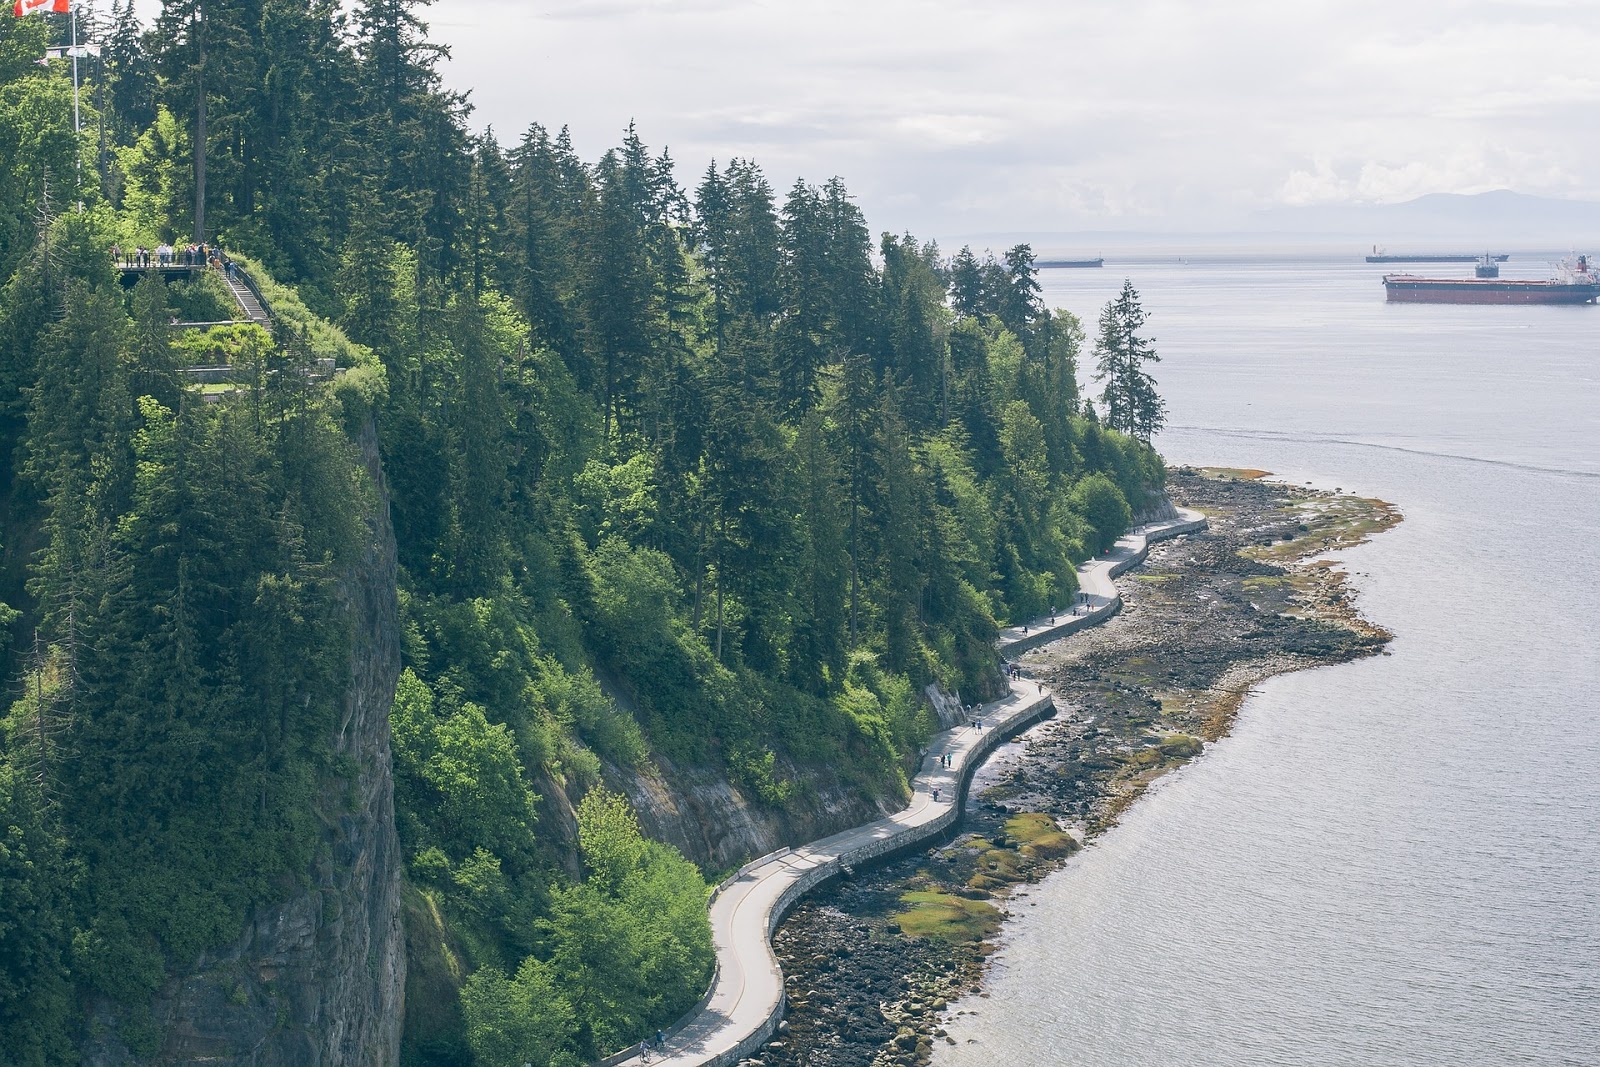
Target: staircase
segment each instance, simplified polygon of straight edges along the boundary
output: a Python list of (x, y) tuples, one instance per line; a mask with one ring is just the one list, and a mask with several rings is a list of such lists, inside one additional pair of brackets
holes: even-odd
[(242, 270), (236, 267), (232, 273), (224, 273), (224, 279), (239, 306), (244, 312), (249, 321), (270, 330), (271, 317), (249, 285), (245, 282)]

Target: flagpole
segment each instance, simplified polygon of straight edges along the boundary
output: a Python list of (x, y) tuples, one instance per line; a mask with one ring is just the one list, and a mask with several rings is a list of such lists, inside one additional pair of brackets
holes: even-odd
[(78, 210), (83, 211), (81, 171), (81, 124), (79, 98), (78, 0), (69, 0), (71, 17), (72, 57), (74, 97), (75, 163), (79, 195)]
[(74, 92), (74, 113), (75, 133), (81, 134), (81, 125), (79, 109), (79, 74), (78, 51), (78, 7), (76, 2), (71, 2), (71, 24)]

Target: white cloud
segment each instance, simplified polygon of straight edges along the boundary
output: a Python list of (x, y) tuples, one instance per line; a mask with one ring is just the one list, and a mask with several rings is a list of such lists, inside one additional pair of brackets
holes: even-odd
[(449, 83), (473, 90), (474, 122), (512, 140), (530, 121), (571, 126), (578, 148), (591, 159), (615, 142), (631, 119), (652, 146), (669, 145), (684, 174), (698, 174), (710, 158), (754, 157), (781, 190), (798, 177), (843, 176), (877, 227), (922, 233), (1095, 228), (1131, 221), (1201, 224), (1274, 204), (1390, 201), (1429, 192), (1511, 187), (1534, 193), (1600, 197), (1600, 140), (1591, 136), (1600, 94), (1592, 58), (1600, 52), (1600, 24), (1591, 0), (1430, 0), (1425, 4), (1370, 0), (1125, 0), (1117, 4), (1065, 4), (1055, 0), (872, 0), (553, 0), (542, 5), (482, 0), (428, 9), (436, 37), (453, 46)]

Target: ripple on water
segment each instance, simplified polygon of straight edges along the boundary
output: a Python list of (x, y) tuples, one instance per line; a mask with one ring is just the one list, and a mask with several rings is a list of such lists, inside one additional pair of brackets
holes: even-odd
[[(1396, 633), (1392, 655), (1270, 680), (1244, 705), (1234, 735), (1152, 789), (1115, 828), (1039, 886), (1008, 925), (983, 998), (958, 1003), (933, 1067), (1022, 1064), (1164, 1067), (1168, 1065), (1585, 1065), (1600, 1064), (1600, 645), (1600, 544), (1600, 498), (1588, 473), (1600, 468), (1600, 383), (1593, 374), (1595, 315), (1545, 315), (1513, 308), (1467, 319), (1461, 309), (1394, 310), (1372, 294), (1376, 275), (1352, 265), (1308, 262), (1259, 270), (1227, 262), (1198, 270), (1134, 264), (1124, 271), (1142, 291), (1163, 358), (1161, 377), (1175, 420), (1196, 428), (1169, 432), (1159, 443), (1173, 461), (1268, 468), (1291, 480), (1343, 486), (1399, 504), (1407, 521), (1349, 556), (1363, 611)], [(1047, 276), (1046, 300), (1093, 321), (1103, 280)]]

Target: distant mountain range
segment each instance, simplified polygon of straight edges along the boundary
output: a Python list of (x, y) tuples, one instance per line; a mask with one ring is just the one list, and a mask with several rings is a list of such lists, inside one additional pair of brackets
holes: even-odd
[(1464, 252), (1573, 249), (1600, 252), (1600, 202), (1552, 198), (1498, 190), (1479, 194), (1432, 194), (1395, 204), (1339, 204), (1273, 208), (1235, 217), (1204, 220), (1130, 220), (1125, 226), (1076, 231), (984, 233), (941, 237), (941, 246), (1001, 249), (1019, 242), (1030, 242), (1040, 258), (1091, 256), (1124, 251), (1209, 249), (1219, 251), (1245, 246), (1288, 245), (1370, 249), (1374, 244), (1390, 252)]
[(1548, 198), (1501, 190), (1472, 195), (1434, 194), (1395, 204), (1327, 205), (1272, 209), (1254, 214), (1240, 229), (1306, 236), (1314, 235), (1358, 237), (1397, 250), (1396, 242), (1411, 238), (1455, 241), (1468, 250), (1491, 246), (1507, 246), (1592, 244), (1600, 235), (1600, 202)]

